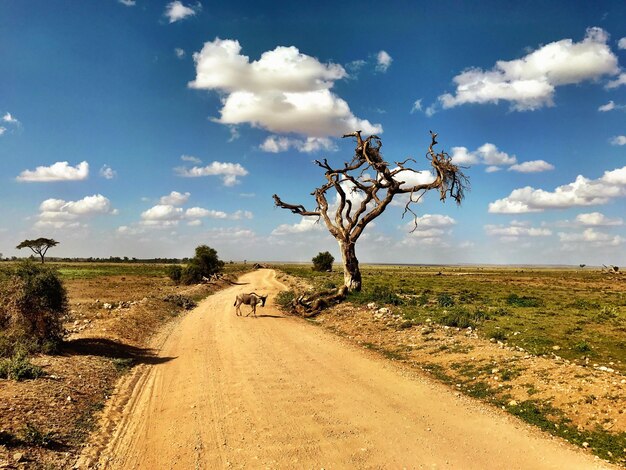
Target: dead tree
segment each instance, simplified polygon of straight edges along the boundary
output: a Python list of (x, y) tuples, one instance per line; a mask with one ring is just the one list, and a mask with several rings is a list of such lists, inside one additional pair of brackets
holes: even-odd
[[(361, 287), (361, 275), (355, 251), (355, 245), (367, 225), (384, 212), (395, 196), (403, 194), (410, 195), (404, 209), (403, 216), (408, 212), (413, 215), (416, 229), (417, 225), (417, 216), (410, 206), (415, 203), (429, 190), (438, 190), (441, 202), (450, 197), (460, 204), (469, 185), (469, 181), (458, 166), (452, 163), (451, 158), (446, 152), (435, 153), (434, 147), (437, 143), (437, 134), (431, 131), (431, 142), (426, 155), (436, 175), (431, 183), (410, 185), (404, 180), (412, 174), (421, 172), (406, 166), (408, 161), (416, 162), (411, 157), (401, 162), (395, 162), (396, 167), (391, 167), (383, 158), (380, 150), (382, 145), (381, 139), (374, 134), (365, 139), (361, 138), (361, 130), (343, 137), (354, 137), (356, 141), (355, 155), (350, 162), (346, 162), (342, 168), (333, 168), (326, 159), (314, 162), (325, 171), (326, 183), (312, 192), (317, 204), (315, 210), (308, 210), (302, 205), (289, 204), (282, 201), (277, 194), (273, 196), (276, 206), (302, 216), (315, 216), (324, 220), (325, 225), (339, 244), (344, 267), (344, 284), (348, 291), (359, 291)], [(329, 203), (327, 195), (333, 189), (337, 196), (337, 203)]]

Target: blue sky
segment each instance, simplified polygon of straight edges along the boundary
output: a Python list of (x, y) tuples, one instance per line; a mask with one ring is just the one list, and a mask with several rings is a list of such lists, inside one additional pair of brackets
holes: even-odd
[(357, 129), (380, 134), (387, 161), (416, 157), (418, 170), (429, 170), (425, 155), (431, 129), (439, 133), (440, 146), (467, 168), (473, 188), (460, 208), (429, 193), (416, 207), (419, 228), (412, 233), (400, 205), (391, 207), (366, 230), (356, 249), (361, 262), (626, 264), (626, 5), (623, 1), (481, 2), (442, 1), (352, 2), (209, 2), (126, 0), (64, 2), (4, 0), (0, 8), (0, 250), (6, 256), (27, 254), (13, 249), (23, 238), (53, 237), (61, 242), (50, 254), (65, 256), (184, 257), (202, 242), (215, 247), (223, 260), (308, 260), (325, 249), (339, 257), (336, 242), (321, 225), (274, 207), (271, 194), (315, 208), (310, 192), (323, 181), (322, 171), (311, 162), (324, 156), (337, 165), (352, 156), (354, 144), (337, 136)]

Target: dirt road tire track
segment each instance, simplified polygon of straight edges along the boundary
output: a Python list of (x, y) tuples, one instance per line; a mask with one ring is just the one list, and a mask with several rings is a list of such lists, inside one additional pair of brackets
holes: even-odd
[(160, 346), (161, 364), (137, 367), (122, 383), (102, 416), (103, 430), (95, 436), (79, 463), (80, 468), (148, 469), (283, 468), (345, 468), (582, 469), (613, 468), (563, 442), (548, 437), (505, 414), (464, 397), (456, 397), (449, 389), (367, 353), (301, 320), (282, 316), (271, 301), (257, 311), (259, 318), (235, 316), (233, 304), (236, 293), (254, 291), (274, 297), (283, 288), (272, 270), (258, 270), (240, 279), (249, 285), (234, 286), (211, 296), (169, 329)]

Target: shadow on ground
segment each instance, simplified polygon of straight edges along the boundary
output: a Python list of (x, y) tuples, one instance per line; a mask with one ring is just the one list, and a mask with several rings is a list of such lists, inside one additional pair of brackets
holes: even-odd
[(105, 357), (113, 359), (124, 359), (131, 360), (136, 364), (160, 364), (175, 359), (174, 357), (158, 357), (153, 349), (147, 348), (142, 348), (126, 344), (103, 338), (81, 338), (65, 342), (62, 347), (61, 353), (67, 355), (89, 355)]

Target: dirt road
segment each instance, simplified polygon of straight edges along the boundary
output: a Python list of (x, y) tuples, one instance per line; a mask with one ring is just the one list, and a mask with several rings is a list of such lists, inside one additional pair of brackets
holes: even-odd
[(271, 302), (258, 310), (259, 318), (235, 316), (233, 304), (236, 293), (247, 291), (270, 294), (270, 300), (282, 287), (272, 270), (259, 270), (240, 278), (249, 285), (231, 287), (208, 298), (176, 324), (160, 347), (160, 364), (139, 366), (121, 387), (106, 410), (104, 428), (82, 460), (82, 466), (118, 469), (322, 468), (579, 469), (613, 468), (562, 442), (547, 437), (511, 417), (454, 393), (444, 386), (415, 375), (355, 347), (301, 320), (282, 316)]

